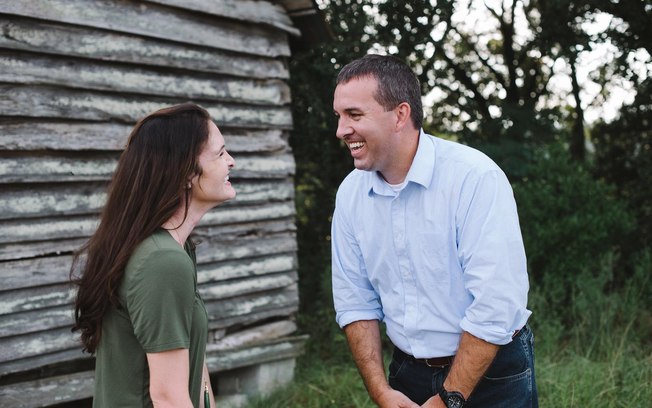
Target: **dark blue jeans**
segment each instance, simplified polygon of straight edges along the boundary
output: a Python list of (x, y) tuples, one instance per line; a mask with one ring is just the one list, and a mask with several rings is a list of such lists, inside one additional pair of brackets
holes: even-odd
[[(534, 371), (534, 336), (528, 325), (508, 344), (500, 347), (495, 359), (469, 398), (465, 407), (472, 408), (538, 408), (537, 390)], [(439, 392), (450, 368), (431, 368), (422, 363), (407, 359), (400, 359), (395, 353), (389, 367), (389, 383), (391, 387), (403, 393), (413, 401), (420, 405)]]

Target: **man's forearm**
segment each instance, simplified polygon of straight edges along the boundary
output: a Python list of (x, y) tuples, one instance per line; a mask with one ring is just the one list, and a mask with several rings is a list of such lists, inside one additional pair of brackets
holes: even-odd
[(444, 383), (444, 388), (448, 391), (457, 391), (462, 393), (467, 400), (475, 387), (494, 359), (500, 347), (487, 342), (478, 338), (467, 332), (463, 332), (457, 353), (450, 371)]
[(370, 396), (374, 401), (378, 402), (380, 394), (390, 388), (385, 377), (381, 344), (379, 324), (377, 320), (365, 320), (351, 323), (344, 328), (352, 355)]

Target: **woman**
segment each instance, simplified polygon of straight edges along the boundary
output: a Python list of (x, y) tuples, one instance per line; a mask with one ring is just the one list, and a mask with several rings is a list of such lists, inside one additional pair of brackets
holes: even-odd
[[(226, 150), (223, 137), (205, 109), (193, 104), (187, 103), (157, 111), (137, 123), (121, 156), (111, 182), (107, 200), (97, 231), (76, 257), (73, 266), (83, 263), (81, 276), (74, 282), (79, 286), (76, 300), (74, 331), (80, 331), (85, 351), (96, 354), (94, 407), (204, 407), (205, 396), (211, 407), (215, 406), (205, 361), (207, 334), (207, 314), (197, 290), (196, 263), (193, 244), (189, 239), (189, 235), (205, 213), (222, 202), (234, 198), (236, 194), (229, 181), (229, 172), (235, 163)], [(85, 262), (78, 262), (81, 252), (87, 253)]]

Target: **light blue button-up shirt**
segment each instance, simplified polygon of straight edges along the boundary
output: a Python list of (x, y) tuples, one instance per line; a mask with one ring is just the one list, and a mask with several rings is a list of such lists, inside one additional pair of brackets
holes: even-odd
[(510, 184), (501, 169), (484, 154), (467, 146), (430, 136), (421, 131), (415, 157), (407, 176), (405, 187), (397, 193), (375, 172), (354, 170), (343, 181), (338, 191), (332, 225), (332, 281), (337, 323), (342, 327), (359, 320), (380, 320), (385, 322), (389, 338), (400, 349), (418, 358), (426, 358), (453, 355), (457, 350), (461, 332), (466, 331), (490, 343), (501, 345), (509, 343), (514, 332), (524, 326), (531, 313), (526, 307), (528, 287), (526, 260), (515, 202)]

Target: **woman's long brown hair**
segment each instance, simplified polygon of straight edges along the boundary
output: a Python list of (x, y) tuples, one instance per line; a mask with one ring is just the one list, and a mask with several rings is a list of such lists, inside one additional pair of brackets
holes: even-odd
[(70, 274), (72, 280), (78, 287), (75, 305), (75, 321), (72, 331), (80, 331), (84, 350), (92, 354), (97, 350), (102, 332), (102, 319), (110, 306), (120, 307), (117, 294), (127, 262), (137, 246), (170, 218), (180, 206), (184, 205), (186, 217), (190, 197), (187, 185), (192, 177), (201, 173), (197, 158), (208, 139), (208, 123), (210, 116), (206, 110), (192, 103), (186, 103), (157, 111), (139, 121), (130, 134), (127, 146), (121, 155), (109, 186), (107, 201), (102, 212), (98, 228), (89, 240), (74, 256)]

